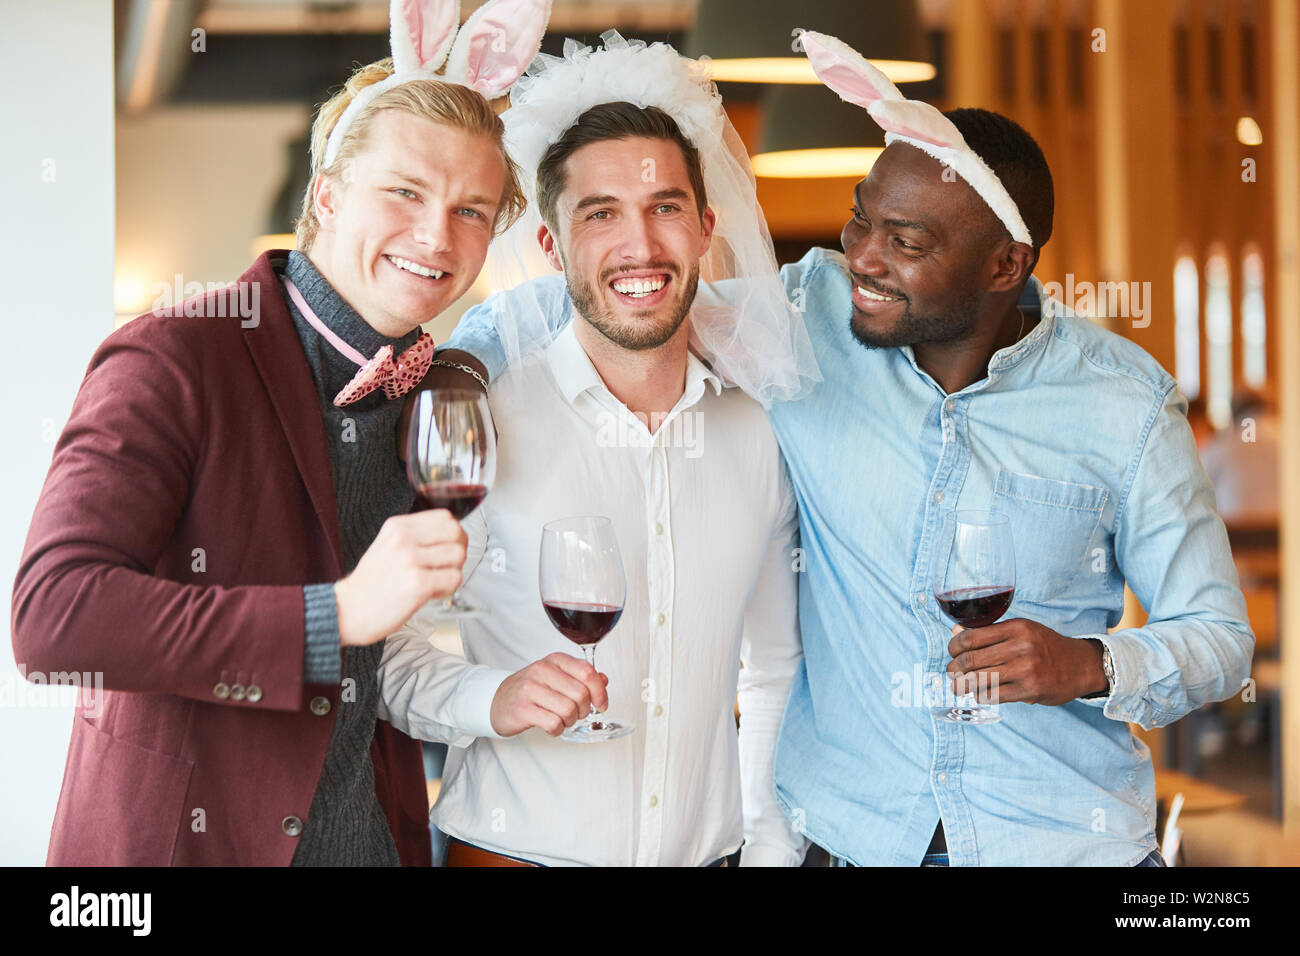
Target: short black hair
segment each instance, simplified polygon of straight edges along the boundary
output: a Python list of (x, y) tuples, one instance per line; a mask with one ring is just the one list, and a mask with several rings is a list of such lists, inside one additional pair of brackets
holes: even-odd
[(656, 107), (639, 107), (629, 102), (618, 101), (596, 105), (587, 110), (545, 151), (538, 167), (536, 179), (536, 195), (541, 219), (551, 228), (555, 228), (558, 197), (566, 187), (565, 160), (582, 146), (601, 141), (640, 137), (669, 140), (677, 144), (681, 149), (696, 202), (698, 212), (702, 215), (707, 202), (699, 152), (669, 114)]
[(1030, 234), (1036, 253), (1048, 240), (1052, 232), (1054, 209), (1054, 189), (1050, 170), (1040, 147), (1031, 135), (1013, 120), (996, 112), (975, 108), (960, 108), (943, 113), (957, 128), (971, 149), (977, 153), (998, 177), (1015, 203)]

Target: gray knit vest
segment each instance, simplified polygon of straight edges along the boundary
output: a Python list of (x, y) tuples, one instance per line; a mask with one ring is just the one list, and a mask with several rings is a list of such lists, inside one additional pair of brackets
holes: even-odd
[[(333, 406), (332, 399), (355, 375), (359, 366), (341, 354), (314, 329), (289, 300), (289, 307), (317, 389), (330, 456), (345, 563), (344, 574), (350, 574), (389, 516), (409, 512), (414, 500), (402, 464), (395, 454), (395, 431), (403, 402), (386, 399), (381, 389), (343, 408)], [(383, 641), (370, 646), (344, 648), (342, 656), (342, 686), (334, 729), (324, 765), (292, 864), (296, 866), (399, 866), (399, 858), (383, 811), (378, 801), (370, 752), (378, 709), (377, 669), (383, 651)], [(395, 356), (417, 340), (419, 328), (400, 339), (387, 339), (368, 325), (325, 280), (306, 256), (291, 251), (286, 273), (317, 317), (345, 342), (369, 358), (383, 345), (393, 345)]]

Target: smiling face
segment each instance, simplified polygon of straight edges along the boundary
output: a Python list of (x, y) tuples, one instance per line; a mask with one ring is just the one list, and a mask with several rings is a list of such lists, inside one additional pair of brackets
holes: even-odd
[(896, 143), (887, 148), (855, 191), (853, 214), (841, 233), (842, 244), (853, 279), (851, 331), (861, 344), (873, 348), (956, 341), (971, 335), (979, 322), (996, 250), (1008, 237), (998, 235), (1005, 231), (977, 193), (960, 179), (944, 179), (942, 165), (911, 145)]
[(482, 268), (506, 180), (506, 168), (498, 148), (488, 137), (430, 121), (402, 110), (388, 109), (376, 115), (364, 145), (340, 176), (318, 176), (312, 200), (320, 226), (309, 256), (330, 284), (375, 330), (391, 338), (399, 338), (440, 313), (467, 291)]
[(629, 350), (653, 349), (669, 341), (681, 327), (694, 299), (699, 273), (699, 260), (708, 249), (714, 223), (712, 209), (699, 213), (681, 148), (672, 141), (642, 136), (594, 142), (575, 150), (565, 161), (565, 188), (558, 198), (554, 231), (544, 224), (537, 235), (552, 265), (563, 270), (576, 311), (613, 344)]

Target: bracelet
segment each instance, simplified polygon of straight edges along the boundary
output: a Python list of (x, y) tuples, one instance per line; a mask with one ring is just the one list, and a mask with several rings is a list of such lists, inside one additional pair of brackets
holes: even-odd
[(465, 364), (446, 360), (435, 359), (431, 362), (431, 366), (447, 367), (459, 370), (470, 375), (481, 385), (486, 393), (489, 389), (488, 382), (480, 373), (470, 366)]

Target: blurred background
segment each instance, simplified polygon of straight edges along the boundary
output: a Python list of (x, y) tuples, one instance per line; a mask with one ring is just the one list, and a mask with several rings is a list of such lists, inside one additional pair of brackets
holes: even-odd
[[(813, 244), (837, 248), (852, 189), (883, 144), (874, 123), (816, 83), (790, 41), (795, 26), (835, 34), (886, 68), (906, 95), (941, 107), (980, 106), (1008, 114), (1036, 136), (1057, 184), (1056, 226), (1035, 273), (1069, 305), (1145, 348), (1179, 380), (1230, 533), (1258, 642), (1252, 682), (1240, 696), (1145, 737), (1157, 765), (1161, 821), (1176, 802), (1183, 864), (1300, 864), (1300, 705), (1283, 709), (1283, 688), (1300, 678), (1300, 642), (1285, 656), (1283, 634), (1300, 629), (1300, 516), (1292, 505), (1300, 488), (1300, 451), (1280, 437), (1296, 431), (1300, 410), (1300, 224), (1300, 3), (1291, 0), (556, 0), (543, 52), (559, 54), (565, 36), (595, 44), (605, 29), (710, 57), (727, 109), (753, 157), (761, 199), (781, 262), (795, 261)], [(357, 65), (387, 55), (388, 0), (8, 0), (0, 51), (12, 70), (0, 120), (14, 137), (0, 158), (6, 228), (0, 231), (0, 262), (11, 293), (10, 341), (18, 365), (4, 385), (16, 426), (0, 570), (10, 582), (48, 459), (90, 354), (111, 329), (158, 303), (237, 278), (262, 249), (292, 246), (292, 223), (308, 181), (307, 136), (314, 111)], [(33, 696), (4, 654), (0, 746), (9, 764), (0, 787), (0, 864), (42, 862), (65, 757), (71, 708), (56, 692)], [(426, 327), (441, 340), (484, 291), (479, 289)], [(436, 792), (440, 754), (428, 753), (431, 792)], [(1132, 601), (1124, 624), (1141, 622), (1143, 610)], [(481, 4), (462, 0), (462, 19)]]

